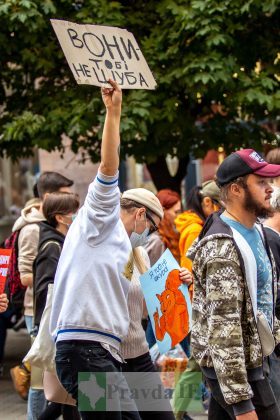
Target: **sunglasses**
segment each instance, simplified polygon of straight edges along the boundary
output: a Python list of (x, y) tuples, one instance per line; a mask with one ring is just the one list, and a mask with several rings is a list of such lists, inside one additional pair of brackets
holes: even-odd
[(158, 231), (158, 227), (157, 225), (149, 213), (146, 210), (146, 215), (147, 219), (151, 222), (152, 226), (149, 228), (149, 232), (148, 235), (150, 235), (155, 232)]

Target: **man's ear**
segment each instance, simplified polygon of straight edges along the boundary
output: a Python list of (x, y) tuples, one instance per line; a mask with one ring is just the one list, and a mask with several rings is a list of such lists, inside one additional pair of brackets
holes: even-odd
[(230, 188), (232, 193), (235, 195), (240, 195), (241, 189), (242, 187), (236, 183), (233, 183)]

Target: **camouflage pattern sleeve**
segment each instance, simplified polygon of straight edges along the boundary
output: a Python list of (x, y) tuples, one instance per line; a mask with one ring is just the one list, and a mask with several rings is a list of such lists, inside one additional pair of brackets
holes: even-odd
[(243, 277), (240, 267), (233, 259), (219, 258), (208, 259), (205, 265), (206, 307), (207, 313), (207, 325), (208, 345), (214, 368), (226, 402), (229, 404), (235, 404), (241, 401), (252, 399), (253, 393), (247, 379), (247, 375), (245, 359), (245, 352), (243, 340), (241, 313), (245, 298)]
[(274, 334), (276, 345), (280, 344), (280, 322), (275, 316), (274, 323)]

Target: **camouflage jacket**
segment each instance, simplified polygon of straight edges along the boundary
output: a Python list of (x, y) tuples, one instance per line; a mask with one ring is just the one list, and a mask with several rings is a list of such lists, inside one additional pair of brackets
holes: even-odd
[[(191, 345), (194, 358), (208, 377), (207, 372), (213, 371), (219, 382), (226, 403), (232, 405), (249, 402), (253, 395), (249, 382), (252, 372), (258, 372), (262, 374), (263, 355), (250, 296), (244, 273), (244, 263), (237, 245), (233, 239), (231, 228), (220, 219), (219, 214), (215, 213), (207, 221), (196, 244), (190, 249), (188, 254), (193, 260), (194, 290), (193, 301), (193, 315)], [(277, 282), (274, 262), (268, 247), (266, 246), (273, 268), (274, 297), (276, 302)], [(280, 327), (274, 313), (274, 335), (276, 344), (280, 343)]]

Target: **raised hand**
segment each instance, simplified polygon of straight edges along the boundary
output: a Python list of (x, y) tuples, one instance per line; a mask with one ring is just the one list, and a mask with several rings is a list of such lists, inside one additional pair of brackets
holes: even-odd
[(120, 130), (121, 107), (122, 99), (122, 93), (118, 84), (114, 81), (110, 79), (109, 82), (112, 87), (102, 87), (101, 92), (103, 101), (106, 108), (106, 116), (102, 135), (101, 150), (101, 162), (99, 170), (104, 175), (111, 176), (115, 176), (117, 173), (119, 165)]
[(121, 109), (122, 97), (122, 92), (117, 82), (116, 82), (111, 79), (109, 79), (108, 83), (113, 87), (102, 87), (101, 90), (102, 98), (105, 106), (107, 110), (111, 110), (114, 109), (119, 110)]

